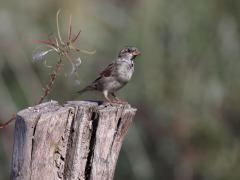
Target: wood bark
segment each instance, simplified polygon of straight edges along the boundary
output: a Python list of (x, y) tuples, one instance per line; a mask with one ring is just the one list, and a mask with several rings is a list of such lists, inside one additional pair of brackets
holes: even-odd
[(69, 102), (62, 107), (55, 101), (51, 101), (20, 111), (17, 115), (15, 127), (13, 155), (12, 157), (11, 180), (40, 180), (44, 179), (51, 180), (58, 180), (62, 179), (73, 180), (113, 180), (115, 168), (124, 137), (135, 114), (136, 110), (129, 105), (115, 105), (109, 106), (100, 105), (96, 102), (82, 101), (73, 101)]

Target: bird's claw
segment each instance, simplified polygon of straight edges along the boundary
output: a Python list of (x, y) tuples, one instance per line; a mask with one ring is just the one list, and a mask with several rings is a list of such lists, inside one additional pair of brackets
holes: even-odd
[(117, 99), (119, 100), (115, 100), (111, 102), (113, 103), (118, 104), (128, 104), (128, 102), (123, 100)]
[(108, 101), (103, 103), (103, 105), (108, 106), (113, 106), (117, 104), (120, 105), (122, 105), (120, 104), (125, 105), (129, 103), (127, 101), (119, 100), (114, 100), (112, 101)]
[(112, 102), (106, 101), (105, 103), (104, 101), (102, 105), (106, 106), (104, 107), (109, 106), (113, 106), (114, 103)]

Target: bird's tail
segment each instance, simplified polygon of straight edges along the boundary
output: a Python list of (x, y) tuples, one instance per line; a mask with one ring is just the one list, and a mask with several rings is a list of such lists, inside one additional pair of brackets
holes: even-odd
[(95, 90), (96, 89), (92, 86), (90, 85), (77, 92), (79, 94), (81, 94), (87, 91)]

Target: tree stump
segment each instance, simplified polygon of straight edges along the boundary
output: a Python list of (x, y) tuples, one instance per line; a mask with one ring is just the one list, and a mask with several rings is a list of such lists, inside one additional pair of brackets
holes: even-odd
[(17, 115), (15, 127), (13, 155), (12, 159), (11, 176), (11, 180), (57, 180), (61, 179), (74, 180), (112, 180), (114, 175), (116, 164), (124, 137), (135, 114), (136, 110), (129, 105), (116, 105), (108, 106), (100, 105), (96, 102), (82, 101), (72, 101), (61, 107), (56, 101), (51, 101), (20, 111)]

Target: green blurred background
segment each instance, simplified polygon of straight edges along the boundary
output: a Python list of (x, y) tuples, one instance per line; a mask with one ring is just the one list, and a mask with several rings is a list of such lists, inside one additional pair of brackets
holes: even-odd
[[(32, 54), (39, 45), (33, 44), (32, 40), (45, 38), (47, 34), (56, 33), (55, 14), (60, 7), (63, 11), (60, 17), (63, 34), (65, 34), (69, 15), (73, 15), (73, 30), (82, 30), (79, 47), (83, 49), (94, 49), (98, 51), (93, 55), (80, 54), (82, 63), (78, 71), (79, 76), (69, 76), (71, 66), (65, 64), (48, 99), (53, 99), (63, 103), (68, 100), (72, 100), (74, 92), (93, 80), (102, 69), (115, 58), (119, 50), (126, 45), (132, 45), (138, 47), (142, 53), (141, 57), (136, 60), (135, 73), (132, 80), (118, 95), (124, 99), (128, 100), (130, 104), (138, 109), (137, 114), (125, 140), (119, 159), (115, 176), (115, 180), (234, 180), (240, 179), (240, 43), (240, 1), (234, 0), (202, 0), (198, 1), (188, 0), (183, 1), (177, 0), (104, 0), (100, 1), (74, 0), (34, 0), (0, 0), (0, 121), (4, 122), (14, 113), (37, 102), (42, 92), (42, 88), (48, 80), (50, 70), (41, 63), (32, 63)], [(14, 123), (7, 128), (0, 131), (0, 180), (9, 179), (9, 175), (13, 142)], [(92, 99), (101, 99), (101, 93), (88, 93), (75, 100)], [(57, 56), (51, 55), (46, 58), (49, 64), (55, 65)]]

